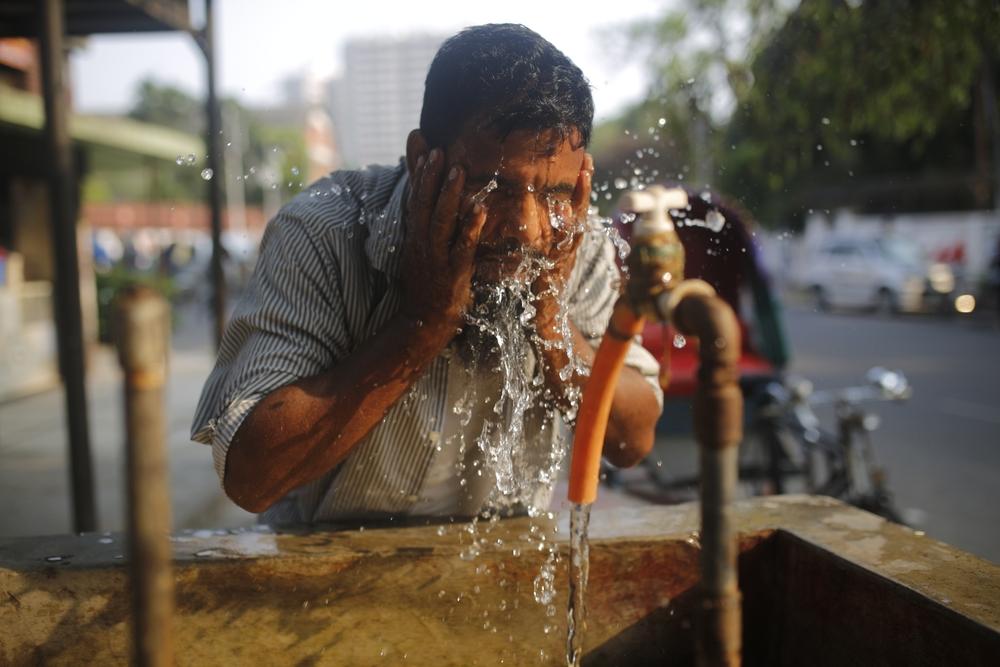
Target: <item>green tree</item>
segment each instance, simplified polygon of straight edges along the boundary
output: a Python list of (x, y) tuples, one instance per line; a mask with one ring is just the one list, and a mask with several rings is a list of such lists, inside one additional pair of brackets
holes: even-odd
[(847, 2), (843, 0), (804, 0), (784, 25), (753, 57), (751, 68), (752, 83), (729, 124), (725, 143), (732, 147), (724, 160), (722, 184), (749, 204), (776, 217), (795, 216), (807, 208), (850, 204), (875, 209), (974, 205), (972, 189), (960, 185), (973, 168), (975, 147), (987, 141), (984, 131), (975, 129), (975, 117), (984, 109), (979, 94), (984, 77), (999, 57), (1000, 10), (993, 0)]
[(660, 163), (641, 167), (656, 180), (677, 180), (714, 185), (743, 201), (763, 219), (781, 223), (810, 209), (848, 205), (871, 210), (981, 207), (989, 204), (991, 135), (996, 137), (995, 93), (1000, 62), (1000, 5), (993, 0), (801, 0), (687, 0), (658, 20), (625, 32), (633, 55), (644, 58), (652, 79), (648, 98), (595, 132), (595, 154), (613, 172), (632, 173), (637, 149), (642, 151), (651, 122), (664, 124), (657, 148)]
[[(241, 136), (225, 136), (224, 146), (227, 151), (240, 149), (244, 170), (243, 174), (226, 174), (225, 178), (244, 183), (247, 204), (261, 204), (265, 189), (274, 188), (286, 193), (297, 193), (302, 187), (301, 178), (295, 171), (305, 172), (305, 153), (301, 128), (297, 126), (269, 125), (260, 122), (256, 115), (233, 98), (223, 98), (221, 102), (223, 119), (236, 117)], [(205, 109), (203, 101), (174, 86), (147, 79), (139, 84), (136, 94), (136, 101), (128, 116), (141, 121), (162, 125), (193, 134), (202, 135), (205, 131)], [(162, 200), (201, 200), (204, 196), (204, 184), (200, 176), (205, 156), (196, 156), (194, 165), (184, 163), (172, 168), (161, 169), (157, 175), (152, 198)], [(116, 178), (112, 184), (100, 183), (100, 191), (136, 190), (134, 181), (126, 175)]]
[(136, 94), (136, 102), (128, 113), (129, 117), (141, 121), (173, 128), (187, 133), (201, 135), (205, 130), (205, 110), (202, 102), (184, 91), (171, 85), (157, 83), (155, 80), (147, 78), (140, 82)]
[[(629, 186), (656, 181), (688, 182), (698, 186), (714, 184), (726, 127), (736, 99), (745, 94), (750, 84), (747, 58), (779, 25), (796, 0), (682, 0), (657, 19), (628, 25), (615, 36), (614, 43), (625, 45), (619, 55), (641, 61), (649, 77), (646, 99), (625, 111), (620, 117), (596, 128), (592, 147), (598, 169), (597, 182)], [(613, 200), (614, 186), (603, 196)]]

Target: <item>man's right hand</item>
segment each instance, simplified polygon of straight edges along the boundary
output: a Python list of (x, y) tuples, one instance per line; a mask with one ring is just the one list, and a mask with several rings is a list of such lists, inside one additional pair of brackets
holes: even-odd
[(387, 325), (327, 370), (272, 391), (256, 405), (237, 430), (227, 454), (224, 482), (226, 493), (244, 509), (261, 512), (295, 488), (312, 481), (338, 466), (424, 372), (462, 325), (464, 313), (470, 304), (474, 254), (487, 215), (484, 208), (462, 200), (465, 173), (457, 166), (453, 176), (444, 174), (444, 152), (436, 150), (425, 160), (420, 160), (413, 176), (407, 210), (407, 229), (401, 257), (402, 308)]
[(403, 295), (402, 314), (416, 321), (431, 331), (439, 331), (450, 340), (463, 322), (463, 317), (472, 300), (471, 286), (475, 253), (486, 218), (485, 206), (462, 197), (465, 175), (461, 166), (455, 165), (444, 175), (444, 153), (436, 147), (428, 156), (419, 157), (410, 185), (410, 194), (407, 204), (406, 236), (403, 249), (401, 272)]

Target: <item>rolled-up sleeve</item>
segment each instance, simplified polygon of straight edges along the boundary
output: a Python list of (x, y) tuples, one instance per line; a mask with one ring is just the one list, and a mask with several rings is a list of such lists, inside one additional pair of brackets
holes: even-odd
[(216, 364), (203, 389), (192, 426), (191, 439), (212, 446), (214, 465), (221, 481), (224, 476), (227, 453), (234, 434), (259, 401), (270, 393), (299, 379), (320, 373), (345, 356), (351, 345), (350, 337), (345, 321), (345, 309), (334, 244), (322, 243), (306, 221), (282, 211), (269, 223), (262, 241), (259, 259), (247, 291), (238, 304), (226, 328)]
[[(592, 230), (587, 233), (580, 246), (574, 270), (568, 286), (570, 318), (592, 346), (597, 347), (605, 332), (621, 288), (621, 275), (615, 260), (615, 248), (609, 237), (601, 231)], [(663, 404), (663, 393), (659, 383), (659, 363), (643, 346), (641, 336), (635, 336), (626, 355), (625, 364), (639, 372), (651, 387), (661, 408)]]

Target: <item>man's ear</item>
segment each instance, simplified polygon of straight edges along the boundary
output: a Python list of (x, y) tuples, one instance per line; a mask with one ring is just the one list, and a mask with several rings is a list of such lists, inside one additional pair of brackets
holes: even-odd
[(419, 129), (414, 129), (408, 134), (406, 145), (406, 160), (409, 176), (412, 179), (416, 169), (416, 163), (420, 157), (426, 158), (429, 152), (427, 142)]

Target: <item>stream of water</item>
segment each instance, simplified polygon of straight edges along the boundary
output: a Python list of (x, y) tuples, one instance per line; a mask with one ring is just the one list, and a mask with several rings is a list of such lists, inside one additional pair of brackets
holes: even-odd
[(580, 667), (583, 651), (583, 640), (586, 627), (586, 610), (585, 601), (589, 570), (589, 552), (588, 529), (591, 508), (591, 504), (576, 504), (571, 508), (570, 520), (569, 603), (568, 601), (566, 660), (568, 667)]

